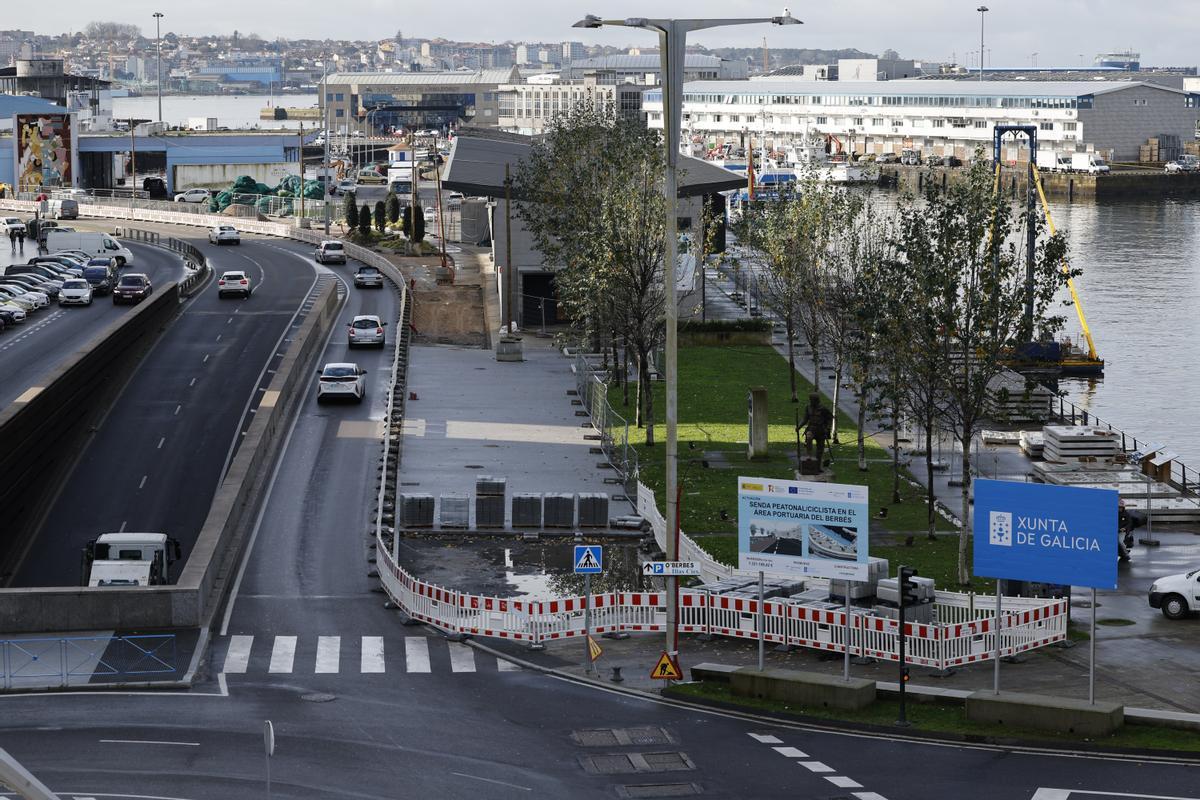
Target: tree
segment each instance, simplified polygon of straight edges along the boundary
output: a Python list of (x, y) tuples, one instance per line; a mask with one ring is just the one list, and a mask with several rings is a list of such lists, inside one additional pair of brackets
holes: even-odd
[(397, 223), (400, 218), (400, 206), (398, 196), (393, 192), (389, 192), (386, 201), (386, 213), (388, 221), (393, 224)]
[(344, 199), (344, 217), (347, 227), (352, 229), (356, 224), (359, 218), (359, 214), (357, 206), (354, 192), (346, 192)]
[(377, 201), (374, 208), (373, 218), (375, 229), (381, 234), (383, 233), (387, 222), (385, 205), (383, 201)]
[[(988, 409), (993, 379), (1004, 369), (1004, 357), (1032, 333), (1038, 339), (1052, 337), (1061, 328), (1064, 318), (1047, 313), (1068, 275), (1061, 267), (1067, 248), (1062, 235), (1042, 237), (1043, 222), (1039, 213), (1018, 212), (1002, 193), (994, 191), (992, 170), (979, 158), (963, 180), (949, 186), (943, 194), (931, 192), (919, 201), (909, 197), (901, 203), (900, 218), (921, 217), (924, 234), (902, 238), (899, 249), (905, 260), (929, 259), (933, 272), (923, 293), (929, 305), (930, 322), (944, 332), (947, 367), (942, 375), (944, 399), (941, 412), (962, 450), (962, 508), (958, 555), (958, 577), (961, 584), (969, 584), (968, 556), (971, 444)], [(1033, 227), (1033, 252), (1024, 249), (1026, 225)], [(1032, 331), (1024, 321), (1026, 300), (1031, 302)], [(1026, 256), (1031, 270), (1030, 282), (1026, 281)]]
[(108, 42), (134, 40), (141, 37), (140, 29), (137, 25), (105, 21), (95, 21), (87, 23), (83, 31), (84, 35), (90, 40)]
[(414, 206), (412, 212), (413, 240), (419, 242), (423, 240), (425, 233), (425, 222), (423, 209), (419, 206)]
[(369, 237), (371, 233), (372, 221), (371, 209), (364, 203), (359, 210), (358, 227), (360, 234), (365, 237)]
[(402, 211), (402, 230), (406, 238), (411, 240), (412, 236), (412, 208), (409, 206), (405, 206)]

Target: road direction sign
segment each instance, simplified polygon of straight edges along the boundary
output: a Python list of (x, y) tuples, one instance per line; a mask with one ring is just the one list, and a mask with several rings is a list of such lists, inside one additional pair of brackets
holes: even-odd
[(602, 655), (603, 651), (599, 644), (589, 635), (587, 638), (588, 651), (591, 662), (594, 662)]
[(603, 570), (603, 550), (601, 545), (574, 545), (574, 574), (600, 574)]
[(677, 659), (664, 650), (651, 672), (650, 677), (655, 679), (674, 680), (682, 680), (682, 674)]
[(644, 576), (652, 577), (683, 576), (699, 576), (700, 572), (698, 563), (690, 561), (652, 562), (643, 563), (642, 570)]

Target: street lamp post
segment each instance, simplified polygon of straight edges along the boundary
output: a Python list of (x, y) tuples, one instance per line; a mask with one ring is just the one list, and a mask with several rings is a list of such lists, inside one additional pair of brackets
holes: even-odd
[(982, 5), (976, 9), (981, 14), (981, 38), (979, 74), (979, 81), (983, 82), (984, 60), (984, 27), (985, 13), (990, 10), (986, 5)]
[[(676, 205), (678, 193), (677, 169), (679, 153), (686, 37), (689, 32), (724, 26), (767, 23), (789, 25), (801, 23), (786, 10), (781, 16), (758, 18), (710, 19), (652, 19), (636, 17), (620, 20), (588, 15), (572, 27), (593, 29), (608, 25), (639, 28), (657, 32), (659, 40), (666, 164), (663, 187), (666, 209), (664, 268), (664, 285), (666, 296), (665, 376), (666, 390), (666, 520), (669, 527), (666, 545), (667, 561), (677, 561), (679, 524), (678, 512), (677, 413), (678, 376), (677, 371), (677, 333), (678, 305), (676, 281), (678, 238)], [(667, 604), (666, 649), (670, 652), (677, 652), (677, 579), (671, 576), (668, 580)]]
[(156, 60), (157, 88), (158, 122), (162, 123), (162, 93), (161, 70), (161, 33), (160, 22), (164, 14), (159, 12), (152, 13), (156, 23)]
[(328, 55), (323, 53), (323, 76), (321, 86), (320, 106), (322, 110), (323, 126), (322, 142), (323, 146), (322, 164), (323, 184), (323, 226), (326, 237), (330, 235), (331, 213), (329, 175), (329, 139), (330, 141), (328, 98), (329, 94), (327, 81), (328, 75)]

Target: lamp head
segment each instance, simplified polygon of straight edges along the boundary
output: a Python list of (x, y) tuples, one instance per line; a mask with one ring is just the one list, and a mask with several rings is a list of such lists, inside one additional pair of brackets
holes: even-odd
[(577, 28), (585, 28), (592, 29), (602, 27), (603, 23), (599, 16), (588, 14), (582, 19), (573, 24), (572, 27)]
[(783, 15), (774, 17), (771, 20), (773, 24), (780, 25), (789, 25), (804, 24), (800, 20), (793, 18), (789, 8), (785, 7)]
[(626, 18), (622, 24), (627, 27), (643, 28), (647, 27), (647, 22), (646, 18)]

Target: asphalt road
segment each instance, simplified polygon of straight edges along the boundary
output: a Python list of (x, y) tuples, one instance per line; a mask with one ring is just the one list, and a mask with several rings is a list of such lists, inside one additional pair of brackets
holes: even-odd
[[(0, 408), (5, 407), (31, 387), (36, 386), (80, 346), (85, 344), (105, 326), (131, 310), (131, 306), (114, 306), (108, 296), (96, 298), (91, 307), (59, 307), (55, 304), (30, 314), (25, 323), (0, 333)], [(182, 279), (184, 272), (182, 261), (175, 255), (163, 249), (129, 242), (136, 263), (122, 271), (146, 272), (155, 285)], [(38, 252), (30, 243), (23, 257), (15, 256), (0, 249), (0, 264), (25, 263)], [(97, 230), (104, 226), (91, 226)]]
[[(266, 371), (305, 297), (314, 286), (315, 274), (307, 248), (297, 246), (287, 253), (274, 244), (245, 238), (240, 246), (218, 248), (207, 243), (203, 230), (183, 233), (183, 237), (209, 254), (213, 270), (242, 269), (249, 273), (256, 288), (250, 300), (218, 299), (215, 280), (185, 305), (180, 316), (168, 327), (127, 384), (114, 407), (78, 456), (78, 462), (16, 573), (12, 586), (73, 585), (79, 581), (79, 553), (85, 543), (101, 533), (120, 530), (164, 532), (180, 539), (185, 559), (205, 518), (216, 487), (258, 397), (255, 390), (266, 384)], [(171, 571), (176, 578), (184, 563), (179, 560)]]

